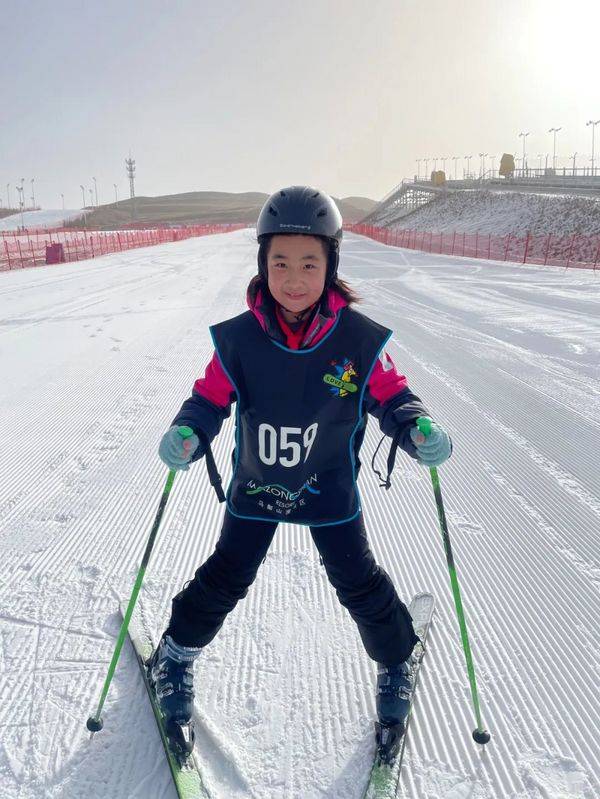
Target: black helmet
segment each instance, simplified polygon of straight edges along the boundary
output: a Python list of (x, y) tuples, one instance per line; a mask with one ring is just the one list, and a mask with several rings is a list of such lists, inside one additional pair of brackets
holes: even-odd
[[(279, 234), (301, 234), (323, 237), (330, 240), (326, 286), (332, 283), (337, 274), (339, 255), (339, 244), (342, 239), (342, 217), (335, 203), (329, 196), (311, 186), (293, 186), (279, 190), (269, 197), (261, 210), (257, 223), (257, 237), (260, 244), (261, 236)], [(260, 246), (258, 256), (259, 274), (267, 281), (267, 269), (264, 248)]]

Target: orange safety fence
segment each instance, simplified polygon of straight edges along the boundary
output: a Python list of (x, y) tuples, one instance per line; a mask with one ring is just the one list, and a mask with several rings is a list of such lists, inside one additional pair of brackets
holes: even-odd
[(435, 232), (405, 229), (401, 230), (362, 224), (354, 224), (345, 227), (355, 233), (363, 235), (388, 245), (432, 253), (531, 264), (596, 269), (600, 261), (600, 236), (576, 234), (570, 235), (519, 235), (471, 234), (455, 232)]
[(0, 232), (0, 271), (56, 263), (83, 260), (130, 249), (183, 240), (193, 237), (229, 232), (247, 227), (243, 224), (208, 224), (174, 228), (126, 229), (115, 231), (99, 231), (59, 229), (18, 232)]

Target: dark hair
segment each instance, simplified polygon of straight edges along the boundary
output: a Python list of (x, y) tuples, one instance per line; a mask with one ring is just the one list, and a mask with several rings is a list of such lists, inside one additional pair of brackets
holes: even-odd
[[(340, 279), (336, 273), (336, 276), (330, 285), (336, 290), (349, 305), (360, 302), (361, 298), (348, 283)], [(259, 248), (257, 257), (259, 265), (264, 264), (264, 271), (265, 275), (267, 271), (266, 265), (270, 244), (274, 234), (267, 234), (259, 237), (258, 242)], [(260, 273), (260, 267), (259, 273), (252, 278), (247, 289), (247, 293), (252, 303), (255, 301), (259, 288), (268, 291), (268, 286), (267, 282)], [(337, 257), (338, 242), (321, 236), (313, 236), (321, 241), (323, 249), (329, 263), (330, 259)]]

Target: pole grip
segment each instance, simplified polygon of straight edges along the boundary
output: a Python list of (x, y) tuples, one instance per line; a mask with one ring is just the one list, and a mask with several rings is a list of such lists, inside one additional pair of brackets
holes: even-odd
[(431, 434), (432, 426), (432, 420), (428, 417), (418, 417), (416, 424), (418, 428), (423, 434), (426, 438)]

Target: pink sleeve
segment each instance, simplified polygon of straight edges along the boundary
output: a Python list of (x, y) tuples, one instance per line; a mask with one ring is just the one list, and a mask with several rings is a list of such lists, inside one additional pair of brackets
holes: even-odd
[(403, 390), (408, 387), (407, 378), (403, 375), (398, 373), (394, 364), (388, 353), (382, 352), (376, 363), (369, 380), (368, 387), (369, 391), (373, 398), (382, 404)]
[(231, 403), (232, 399), (231, 395), (235, 393), (234, 387), (227, 376), (217, 356), (215, 351), (212, 358), (205, 371), (205, 376), (196, 380), (194, 386), (194, 390), (215, 405), (221, 408), (228, 407)]

